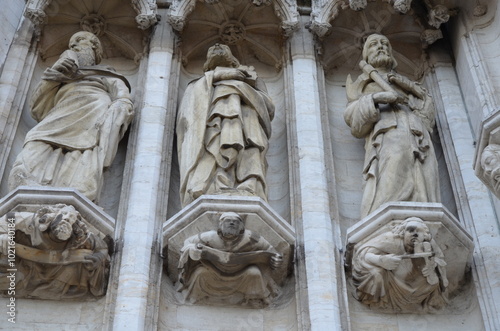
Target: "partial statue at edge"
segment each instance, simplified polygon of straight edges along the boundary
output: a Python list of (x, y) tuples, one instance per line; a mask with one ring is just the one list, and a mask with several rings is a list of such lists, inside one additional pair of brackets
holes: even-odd
[(253, 68), (240, 65), (239, 61), (233, 56), (228, 46), (220, 44), (216, 44), (208, 50), (207, 60), (204, 66), (204, 76), (192, 82), (187, 87), (179, 111), (177, 122), (177, 137), (181, 185), (180, 189), (181, 203), (185, 206), (203, 194), (216, 194), (260, 197), (267, 201), (267, 191), (266, 178), (267, 166), (266, 155), (271, 134), (271, 121), (274, 115), (274, 106), (262, 80), (258, 78)]
[(343, 116), (353, 135), (358, 138), (366, 138), (365, 147), (365, 162), (363, 170), (364, 180), (364, 190), (360, 217), (365, 217), (384, 203), (394, 201), (440, 202), (440, 194), (438, 166), (430, 135), (433, 129), (435, 118), (435, 108), (431, 97), (421, 85), (395, 72), (396, 63), (389, 40), (383, 35), (374, 34), (369, 36), (365, 42), (362, 55), (363, 59), (360, 63), (363, 72), (353, 83), (349, 75), (347, 82), (348, 105)]
[(396, 225), (391, 230), (380, 234), (359, 245), (354, 251), (352, 265), (353, 282), (356, 287), (356, 295), (358, 300), (372, 308), (387, 309), (399, 312), (433, 311), (442, 308), (447, 302), (447, 293), (448, 281), (446, 273), (446, 264), (443, 253), (432, 237), (430, 230), (423, 220), (416, 217), (411, 217)]
[(27, 133), (23, 149), (16, 159), (9, 177), (9, 189), (12, 190), (21, 185), (61, 187), (69, 187), (77, 189), (90, 200), (98, 200), (103, 178), (103, 169), (110, 166), (116, 154), (119, 143), (133, 117), (133, 106), (130, 95), (130, 86), (125, 77), (115, 72), (113, 68), (106, 66), (97, 66), (102, 56), (102, 47), (98, 38), (93, 33), (81, 31), (74, 34), (70, 39), (69, 47), (52, 67), (46, 69), (31, 99), (31, 114), (39, 123)]
[(210, 303), (230, 305), (241, 305), (253, 308), (260, 308), (269, 305), (272, 298), (278, 295), (279, 289), (271, 276), (272, 271), (281, 267), (283, 263), (282, 257), (270, 243), (257, 233), (245, 229), (244, 221), (238, 214), (231, 212), (221, 214), (218, 230), (209, 231), (194, 235), (185, 240), (178, 266), (180, 272), (177, 286), (185, 301), (191, 303)]

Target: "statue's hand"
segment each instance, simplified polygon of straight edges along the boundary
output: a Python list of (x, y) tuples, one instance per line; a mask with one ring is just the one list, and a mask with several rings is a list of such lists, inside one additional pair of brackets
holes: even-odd
[(246, 71), (235, 68), (217, 68), (214, 73), (213, 81), (215, 82), (225, 80), (238, 80), (243, 81), (247, 76), (248, 78), (248, 73), (246, 73)]
[(401, 257), (394, 254), (388, 254), (386, 255), (381, 255), (379, 261), (379, 265), (383, 268), (387, 270), (393, 270), (397, 268), (402, 260)]
[(131, 101), (127, 99), (117, 99), (109, 106), (109, 110), (110, 112), (114, 112), (114, 123), (116, 123), (120, 125), (124, 123), (128, 123), (128, 120), (133, 113), (133, 105)]
[(383, 92), (378, 92), (373, 94), (373, 101), (378, 104), (379, 103), (383, 103), (388, 104), (397, 103), (401, 102), (400, 97), (396, 92), (389, 92), (385, 91)]
[(8, 235), (6, 234), (0, 234), (0, 254), (7, 255), (8, 253)]
[(52, 68), (53, 69), (58, 71), (65, 75), (70, 77), (74, 75), (78, 69), (78, 67), (76, 63), (73, 59), (68, 58), (64, 58), (59, 61), (56, 62)]
[(422, 275), (425, 277), (429, 277), (434, 271), (436, 267), (436, 263), (435, 262), (433, 263), (429, 261), (423, 269), (422, 267)]
[(272, 269), (276, 269), (282, 266), (283, 262), (283, 259), (282, 255), (278, 254), (276, 254), (272, 256), (270, 260), (271, 267)]
[(103, 265), (105, 260), (106, 260), (106, 256), (104, 253), (100, 252), (96, 252), (91, 255), (89, 255), (85, 256), (85, 259), (89, 261), (85, 263), (84, 264), (85, 268), (90, 271), (96, 270), (99, 267)]

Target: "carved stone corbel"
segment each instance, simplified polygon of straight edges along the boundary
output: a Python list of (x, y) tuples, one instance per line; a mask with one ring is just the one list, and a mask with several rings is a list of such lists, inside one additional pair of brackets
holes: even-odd
[(21, 187), (10, 193), (0, 201), (0, 265), (0, 290), (6, 294), (9, 289), (14, 287), (16, 297), (56, 300), (79, 299), (91, 299), (106, 295), (113, 244), (114, 220), (89, 200), (74, 190), (66, 189)]
[(464, 282), (472, 260), (473, 246), (472, 238), (463, 228), (453, 215), (442, 205), (438, 203), (397, 202), (384, 205), (347, 230), (346, 270), (352, 282), (357, 300), (375, 310), (387, 312), (410, 313), (421, 312), (425, 313), (437, 311), (448, 304), (448, 298), (458, 291), (463, 290)]
[(254, 197), (229, 197), (204, 195), (186, 207), (166, 222), (163, 227), (162, 245), (165, 261), (163, 266), (175, 287), (176, 298), (180, 304), (207, 304), (231, 306), (242, 306), (250, 308), (261, 308), (271, 304), (282, 295), (282, 288), (290, 271), (295, 243), (295, 235), (292, 227), (276, 214), (270, 208), (262, 199)]

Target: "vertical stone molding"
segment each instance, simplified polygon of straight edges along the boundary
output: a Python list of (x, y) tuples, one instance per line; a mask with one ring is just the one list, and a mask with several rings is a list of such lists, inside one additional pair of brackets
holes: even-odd
[(143, 92), (143, 103), (141, 108), (137, 110), (136, 126), (131, 138), (128, 152), (131, 153), (131, 163), (125, 203), (124, 222), (121, 226), (120, 233), (121, 250), (118, 257), (121, 262), (116, 277), (115, 301), (110, 303), (109, 318), (112, 324), (111, 328), (118, 330), (130, 328), (137, 330), (146, 330), (153, 327), (155, 311), (148, 303), (158, 301), (159, 269), (159, 246), (154, 243), (160, 240), (158, 235), (161, 219), (159, 215), (165, 198), (163, 188), (169, 177), (162, 177), (165, 158), (172, 142), (175, 113), (168, 110), (171, 87), (173, 49), (175, 40), (171, 27), (162, 21), (155, 29), (151, 40), (149, 56), (143, 60), (145, 72)]
[(289, 88), (290, 97), (293, 111), (290, 118), (293, 133), (292, 146), (296, 146), (295, 176), (294, 187), (297, 200), (295, 207), (298, 216), (295, 221), (298, 244), (303, 250), (303, 265), (296, 267), (299, 272), (305, 267), (305, 273), (300, 275), (306, 283), (303, 291), (298, 292), (298, 298), (308, 311), (308, 315), (302, 322), (313, 330), (342, 329), (341, 314), (342, 296), (339, 292), (342, 280), (338, 275), (339, 269), (336, 242), (337, 231), (331, 217), (329, 189), (328, 185), (325, 147), (325, 142), (320, 91), (321, 73), (318, 69), (318, 63), (315, 56), (313, 35), (305, 29), (301, 29), (290, 38), (291, 65), (289, 81), (293, 82)]

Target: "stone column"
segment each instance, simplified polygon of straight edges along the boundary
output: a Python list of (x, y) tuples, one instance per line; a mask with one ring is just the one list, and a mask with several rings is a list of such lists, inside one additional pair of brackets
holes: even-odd
[(460, 87), (455, 71), (450, 62), (440, 62), (434, 65), (434, 73), (427, 81), (435, 100), (438, 116), (438, 128), (446, 157), (459, 214), (461, 220), (474, 239), (475, 247), (472, 270), (476, 283), (478, 297), (485, 324), (486, 330), (500, 330), (500, 286), (498, 282), (500, 271), (500, 264), (496, 263), (500, 249), (500, 234), (494, 207), (488, 190), (475, 175), (473, 170), (474, 154), (474, 138), (465, 105), (461, 94)]
[[(295, 199), (294, 222), (297, 234), (298, 310), (302, 328), (313, 330), (342, 330), (338, 288), (342, 278), (337, 276), (342, 264), (336, 258), (338, 249), (334, 241), (335, 236), (330, 209), (330, 200), (327, 171), (325, 151), (325, 131), (322, 122), (321, 96), (318, 75), (318, 70), (314, 47), (313, 35), (303, 27), (306, 19), (302, 16), (302, 28), (293, 34), (290, 40), (290, 47), (292, 67), (287, 73), (287, 82), (291, 96), (291, 115), (289, 128), (291, 137), (293, 173), (295, 178), (293, 183)], [(309, 316), (303, 313), (309, 310)]]
[(12, 44), (9, 50), (0, 78), (0, 174), (3, 174), (22, 111), (22, 106), (25, 102), (28, 88), (30, 84), (34, 66), (37, 58), (36, 40), (32, 44), (34, 28), (32, 23), (29, 19), (22, 17), (17, 31)]
[[(143, 330), (156, 329), (158, 300), (159, 296), (159, 279), (161, 272), (161, 262), (158, 242), (160, 233), (162, 204), (165, 199), (164, 190), (166, 177), (162, 169), (165, 157), (171, 147), (171, 143), (172, 131), (174, 127), (175, 107), (168, 109), (170, 79), (172, 69), (173, 47), (175, 38), (170, 26), (166, 20), (162, 20), (155, 28), (150, 45), (145, 78), (142, 83), (142, 104), (136, 104), (137, 112), (128, 153), (132, 153), (128, 185), (124, 217), (118, 219), (118, 223), (123, 222), (118, 240), (118, 256), (114, 262), (120, 265), (113, 283), (118, 283), (115, 296), (114, 312), (110, 312), (113, 323), (112, 330)], [(166, 17), (166, 10), (160, 10), (161, 16)]]

